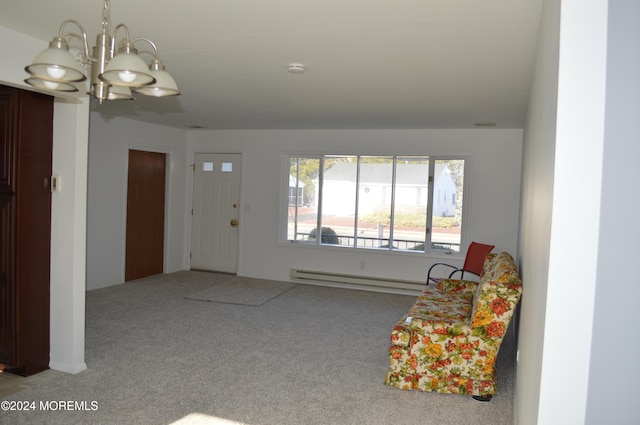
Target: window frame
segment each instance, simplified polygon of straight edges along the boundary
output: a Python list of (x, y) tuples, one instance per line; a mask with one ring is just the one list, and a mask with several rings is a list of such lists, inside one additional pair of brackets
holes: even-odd
[[(279, 241), (281, 245), (333, 249), (367, 250), (372, 252), (407, 255), (460, 257), (464, 257), (463, 247), (467, 247), (469, 220), (470, 188), (468, 183), (472, 160), (470, 155), (466, 154), (437, 155), (419, 154), (360, 154), (340, 153), (315, 153), (309, 154), (288, 152), (282, 154), (282, 181), (280, 205), (280, 230), (278, 234)], [(398, 158), (415, 157), (428, 158), (429, 166), (429, 179), (427, 189), (427, 203), (425, 245), (425, 251), (401, 249), (390, 247), (386, 249), (346, 245), (338, 245), (322, 242), (321, 237), (314, 240), (288, 240), (289, 188), (289, 183), (291, 160), (295, 158), (319, 160), (319, 169), (324, 170), (324, 161), (326, 157), (375, 157), (380, 158), (387, 157)], [(460, 160), (464, 161), (462, 182), (463, 186), (462, 196), (461, 222), (459, 250), (438, 249), (433, 247), (432, 239), (434, 198), (435, 165), (437, 161), (451, 161)], [(322, 226), (322, 214), (323, 172), (318, 177), (318, 191), (317, 228)], [(458, 198), (457, 192), (452, 198), (451, 202), (456, 202)], [(354, 228), (357, 225), (358, 216), (356, 211)], [(392, 203), (392, 220), (395, 218)], [(356, 190), (356, 203), (359, 190)], [(394, 168), (394, 186), (395, 182), (395, 166)], [(358, 161), (358, 174), (360, 162)], [(397, 187), (393, 192), (397, 191)]]

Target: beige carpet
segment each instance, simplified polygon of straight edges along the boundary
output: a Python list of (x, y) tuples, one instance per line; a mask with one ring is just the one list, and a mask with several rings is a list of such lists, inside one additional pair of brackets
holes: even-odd
[[(28, 411), (0, 411), (0, 424), (146, 425), (229, 424), (264, 425), (386, 424), (457, 425), (512, 425), (515, 363), (513, 337), (505, 339), (497, 360), (499, 393), (488, 403), (478, 402), (467, 396), (404, 391), (382, 384), (388, 365), (389, 335), (394, 324), (414, 302), (415, 297), (299, 284), (259, 306), (195, 301), (184, 299), (234, 277), (199, 272), (178, 272), (88, 292), (86, 307), (86, 362), (89, 369), (75, 375), (56, 374), (16, 393), (3, 396), (3, 400), (35, 403), (36, 409)], [(40, 401), (60, 401), (48, 410), (41, 409)]]
[(266, 280), (259, 280), (233, 276), (228, 279), (221, 279), (221, 281), (213, 283), (207, 288), (190, 295), (184, 298), (191, 300), (253, 306), (260, 306), (273, 299), (297, 285), (292, 283)]

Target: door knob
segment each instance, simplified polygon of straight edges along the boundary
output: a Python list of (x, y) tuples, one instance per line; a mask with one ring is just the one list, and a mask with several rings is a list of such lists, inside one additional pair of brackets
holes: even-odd
[(234, 228), (238, 227), (239, 222), (238, 221), (237, 219), (232, 219), (230, 223), (231, 227), (235, 227)]

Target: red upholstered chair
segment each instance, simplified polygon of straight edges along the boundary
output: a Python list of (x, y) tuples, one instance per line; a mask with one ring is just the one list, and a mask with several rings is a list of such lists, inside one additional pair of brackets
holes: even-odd
[(482, 271), (486, 255), (490, 253), (495, 246), (472, 242), (467, 251), (464, 264), (462, 268), (457, 267), (446, 263), (436, 263), (431, 266), (428, 271), (427, 286), (430, 281), (436, 283), (443, 277), (432, 277), (431, 274), (436, 267), (440, 268), (442, 266), (453, 269), (447, 278), (453, 278), (456, 273), (460, 273), (459, 279), (464, 279), (465, 272), (472, 273), (479, 277)]

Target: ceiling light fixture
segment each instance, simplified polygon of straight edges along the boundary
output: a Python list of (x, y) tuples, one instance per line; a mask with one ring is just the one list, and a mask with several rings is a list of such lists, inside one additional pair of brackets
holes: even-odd
[[(102, 15), (102, 28), (90, 55), (86, 33), (81, 24), (74, 20), (66, 20), (61, 24), (58, 35), (49, 43), (49, 47), (37, 56), (32, 64), (24, 68), (31, 76), (24, 82), (40, 89), (57, 92), (78, 92), (75, 83), (86, 81), (85, 68), (90, 64), (90, 95), (94, 97), (101, 103), (105, 100), (133, 99), (131, 92), (158, 97), (180, 95), (176, 82), (165, 70), (165, 66), (159, 58), (157, 47), (151, 40), (144, 38), (131, 39), (127, 25), (121, 24), (117, 25), (112, 34), (110, 27), (110, 0), (105, 0)], [(149, 66), (141, 59), (133, 43), (137, 42), (144, 42), (150, 45), (154, 52), (140, 51), (154, 56)], [(81, 50), (75, 58), (69, 51), (68, 39), (77, 39), (81, 45)], [(68, 24), (76, 25), (81, 33), (65, 32), (64, 28)], [(117, 46), (115, 37), (121, 28), (124, 32), (124, 38)]]

